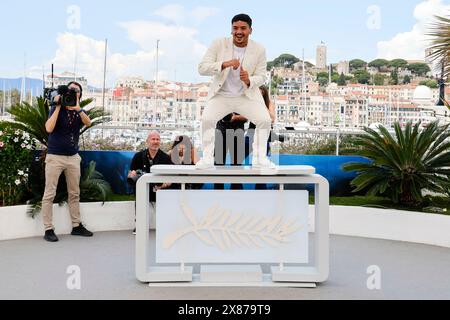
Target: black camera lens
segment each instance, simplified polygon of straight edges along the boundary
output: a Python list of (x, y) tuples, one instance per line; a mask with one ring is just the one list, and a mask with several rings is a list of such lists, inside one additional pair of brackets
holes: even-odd
[(137, 170), (136, 173), (137, 175), (133, 177), (128, 177), (127, 179), (127, 183), (132, 186), (136, 186), (138, 180), (143, 176), (143, 172), (141, 170)]
[(62, 106), (65, 107), (75, 107), (77, 104), (77, 92), (73, 89), (71, 89), (62, 95)]

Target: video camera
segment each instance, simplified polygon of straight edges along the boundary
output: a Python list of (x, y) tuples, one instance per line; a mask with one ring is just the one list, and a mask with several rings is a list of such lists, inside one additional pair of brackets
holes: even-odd
[(131, 186), (136, 186), (137, 182), (144, 174), (145, 173), (141, 170), (136, 170), (137, 176), (133, 177), (128, 177), (127, 179), (127, 183)]
[(56, 96), (58, 95), (58, 93), (57, 89), (51, 88), (44, 88), (44, 99), (49, 103), (47, 104), (51, 104)]
[(53, 103), (55, 97), (58, 95), (60, 96), (60, 103), (63, 108), (68, 107), (75, 107), (77, 104), (77, 92), (73, 89), (69, 89), (69, 87), (65, 85), (63, 85), (58, 87), (58, 89), (46, 88), (45, 88), (44, 92), (44, 96), (45, 98), (50, 104)]
[(57, 91), (61, 98), (60, 103), (63, 108), (68, 107), (75, 107), (77, 104), (77, 93), (74, 89), (70, 89), (68, 86), (64, 85), (58, 87)]
[(75, 107), (77, 104), (77, 92), (73, 89), (71, 89), (66, 85), (59, 86), (56, 90), (54, 87), (53, 78), (54, 80), (54, 66), (52, 63), (51, 68), (51, 78), (52, 82), (51, 84), (51, 88), (44, 88), (44, 98), (50, 105), (54, 103), (54, 98), (58, 95), (61, 97), (59, 102), (62, 107)]
[(77, 104), (77, 93), (75, 90), (71, 89), (66, 85), (60, 86), (55, 90), (53, 81), (54, 77), (54, 66), (52, 63), (51, 68), (51, 88), (44, 88), (44, 99), (49, 105), (53, 104), (55, 98), (58, 94), (61, 97), (59, 102), (62, 107), (75, 107)]

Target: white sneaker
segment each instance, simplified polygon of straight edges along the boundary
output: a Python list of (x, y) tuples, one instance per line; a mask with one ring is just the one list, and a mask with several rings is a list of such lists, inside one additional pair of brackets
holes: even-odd
[(258, 159), (253, 159), (252, 165), (254, 168), (271, 169), (276, 169), (277, 167), (278, 166), (269, 159), (270, 158), (265, 157), (264, 158)]
[(203, 158), (200, 161), (199, 160), (195, 166), (195, 168), (198, 170), (205, 170), (214, 168), (214, 160), (211, 160)]

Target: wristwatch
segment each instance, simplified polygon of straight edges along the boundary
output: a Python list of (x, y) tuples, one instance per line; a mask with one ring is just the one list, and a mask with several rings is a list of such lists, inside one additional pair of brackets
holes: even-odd
[(86, 115), (86, 111), (84, 109), (80, 109), (82, 110), (78, 111), (78, 114), (85, 113)]

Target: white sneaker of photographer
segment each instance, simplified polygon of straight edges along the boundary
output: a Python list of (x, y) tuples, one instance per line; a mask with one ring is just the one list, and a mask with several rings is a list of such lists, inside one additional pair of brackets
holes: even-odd
[(214, 159), (210, 159), (202, 158), (200, 161), (199, 160), (195, 166), (195, 168), (198, 170), (205, 170), (214, 168)]

